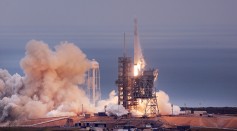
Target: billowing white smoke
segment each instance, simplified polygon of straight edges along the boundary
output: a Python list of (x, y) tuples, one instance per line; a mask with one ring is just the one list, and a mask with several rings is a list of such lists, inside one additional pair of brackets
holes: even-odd
[[(118, 100), (118, 96), (116, 96), (116, 94), (114, 90), (110, 93), (109, 97), (110, 98), (106, 100), (102, 100), (98, 102), (98, 106), (99, 105), (96, 109), (98, 109), (96, 110), (102, 112), (106, 110), (107, 114), (110, 115), (114, 115), (121, 116), (126, 114), (129, 112), (121, 105), (117, 105)], [(172, 106), (169, 100), (169, 96), (164, 91), (158, 90), (160, 91), (156, 92), (157, 99), (159, 112), (162, 115), (171, 115), (172, 113)], [(145, 100), (140, 100), (139, 98), (139, 105), (137, 106), (137, 110), (131, 110), (131, 113), (135, 116), (140, 116), (144, 115), (147, 101)], [(178, 115), (180, 112), (180, 107), (176, 105), (173, 105), (173, 113), (174, 115)]]
[(173, 109), (172, 110), (172, 105), (169, 101), (169, 97), (168, 94), (167, 94), (163, 91), (160, 90), (160, 91), (156, 93), (158, 102), (159, 113), (163, 115), (171, 115), (173, 112), (173, 115), (178, 115), (180, 112), (180, 107), (176, 105), (173, 105)]
[(109, 98), (105, 100), (101, 100), (98, 102), (98, 106), (96, 107), (97, 111), (104, 112), (102, 111), (106, 111), (107, 115), (110, 115), (108, 116), (112, 115), (121, 116), (126, 114), (129, 112), (121, 105), (116, 104), (118, 103), (118, 95), (117, 97), (114, 89), (109, 95)]
[(105, 108), (107, 107), (104, 107), (110, 104), (114, 104), (113, 105), (117, 104), (118, 99), (118, 95), (117, 97), (116, 94), (115, 90), (114, 90), (110, 92), (109, 97), (108, 99), (104, 100), (102, 100), (98, 101), (98, 106), (96, 108), (97, 111), (101, 112), (105, 111)]
[[(159, 112), (162, 115), (171, 115), (172, 113), (172, 106), (169, 100), (169, 98), (168, 93), (167, 95), (164, 91), (158, 90), (160, 91), (156, 92), (157, 99)], [(133, 110), (131, 111), (133, 115), (138, 116), (144, 115), (146, 107), (147, 100), (143, 100), (139, 99), (138, 101), (139, 105), (137, 106), (137, 110)], [(173, 113), (174, 115), (178, 115), (180, 112), (180, 107), (176, 105), (173, 105)]]
[(88, 103), (84, 105), (85, 110), (90, 111), (94, 110), (94, 108), (89, 107), (89, 100), (86, 96), (84, 91), (77, 86), (84, 83), (84, 74), (88, 69), (90, 64), (86, 57), (84, 53), (72, 43), (64, 42), (59, 45), (55, 47), (55, 50), (50, 50), (47, 44), (41, 41), (32, 40), (27, 44), (26, 49), (26, 56), (22, 59), (20, 64), (26, 76), (22, 77), (20, 75), (16, 74), (12, 76), (5, 70), (0, 69), (0, 121), (9, 120), (21, 119), (26, 118), (36, 118), (49, 116), (70, 115), (76, 115), (80, 108), (81, 104)]
[[(32, 40), (27, 43), (26, 50), (26, 56), (22, 59), (20, 64), (25, 74), (23, 77), (18, 74), (10, 75), (7, 70), (0, 69), (0, 121), (15, 120), (19, 119), (36, 118), (51, 116), (58, 116), (75, 115), (81, 111), (81, 106), (83, 103), (84, 111), (89, 112), (102, 111), (106, 110), (107, 114), (120, 116), (128, 113), (123, 106), (117, 104), (118, 98), (113, 90), (110, 94), (109, 99), (98, 101), (98, 107), (91, 106), (89, 100), (84, 90), (79, 86), (84, 83), (84, 78), (85, 72), (90, 68), (90, 63), (85, 54), (77, 47), (73, 43), (64, 42), (57, 46), (52, 51), (47, 44), (41, 41)], [(157, 92), (158, 98), (159, 110), (161, 114), (172, 114), (171, 106), (168, 95), (161, 91)], [(140, 114), (144, 114), (145, 101), (143, 102), (135, 113), (140, 112)], [(174, 106), (174, 112), (175, 114), (179, 112), (179, 107)]]
[(106, 106), (106, 111), (107, 115), (112, 116), (110, 115), (120, 116), (128, 114), (128, 112), (123, 106), (123, 105), (114, 104), (110, 104)]

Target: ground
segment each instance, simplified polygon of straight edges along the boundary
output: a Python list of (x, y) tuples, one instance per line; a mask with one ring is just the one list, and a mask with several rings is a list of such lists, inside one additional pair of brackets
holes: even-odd
[[(74, 127), (75, 123), (82, 122), (87, 123), (85, 122), (96, 123), (106, 123), (108, 128), (112, 130), (115, 126), (116, 127), (127, 125), (132, 125), (136, 127), (141, 128), (146, 127), (147, 124), (150, 124), (155, 127), (159, 127), (165, 129), (174, 129), (178, 127), (179, 126), (190, 126), (192, 130), (196, 131), (197, 130), (228, 130), (237, 129), (237, 117), (235, 116), (221, 115), (214, 115), (211, 117), (206, 116), (184, 115), (181, 115), (177, 116), (165, 116), (145, 118), (131, 117), (125, 116), (127, 117), (119, 117), (97, 116), (92, 116), (88, 118), (83, 117), (85, 116), (62, 117), (55, 117), (47, 118), (33, 119), (21, 121), (18, 121), (11, 125), (7, 127), (2, 127), (1, 130), (7, 130), (5, 131), (16, 130), (30, 130), (34, 131), (49, 130), (49, 131), (54, 130), (80, 130), (79, 127)], [(69, 118), (70, 119), (71, 119), (70, 123), (68, 123)]]

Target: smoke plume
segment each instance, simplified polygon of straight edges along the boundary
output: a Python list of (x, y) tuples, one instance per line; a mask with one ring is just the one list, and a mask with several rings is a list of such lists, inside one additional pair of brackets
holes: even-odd
[(27, 43), (26, 48), (26, 56), (21, 60), (20, 64), (23, 70), (24, 70), (25, 76), (22, 77), (18, 74), (10, 75), (7, 70), (0, 69), (0, 121), (21, 119), (28, 118), (35, 118), (51, 116), (68, 115), (76, 115), (82, 103), (88, 103), (84, 105), (86, 110), (89, 111), (95, 110), (93, 108), (89, 108), (89, 100), (86, 96), (83, 89), (77, 86), (84, 83), (84, 74), (88, 69), (90, 64), (84, 53), (72, 43), (64, 42), (57, 46), (56, 46), (54, 50), (49, 49), (48, 45), (41, 41), (32, 40)]
[[(52, 50), (48, 46), (47, 44), (41, 41), (32, 40), (27, 43), (25, 56), (20, 63), (25, 75), (21, 76), (18, 74), (10, 75), (8, 71), (4, 69), (0, 69), (0, 122), (17, 120), (57, 116), (69, 116), (76, 115), (81, 112), (81, 107), (82, 103), (85, 112), (106, 111), (108, 115), (115, 115), (120, 116), (128, 113), (122, 105), (117, 105), (118, 97), (114, 91), (111, 92), (107, 100), (100, 100), (97, 107), (95, 107), (91, 104), (84, 90), (79, 86), (85, 83), (84, 74), (90, 67), (90, 62), (82, 51), (72, 43), (64, 42), (61, 43)], [(171, 114), (172, 110), (168, 95), (162, 91), (157, 92), (159, 108), (160, 114)], [(140, 102), (137, 110), (131, 112), (135, 115), (138, 114), (143, 116), (145, 108), (145, 102)], [(173, 106), (174, 114), (178, 114), (180, 110), (178, 106)]]
[(180, 107), (176, 105), (173, 105), (173, 109), (172, 110), (172, 105), (169, 101), (169, 97), (168, 94), (167, 94), (163, 91), (160, 90), (160, 91), (156, 93), (157, 99), (158, 101), (159, 113), (163, 115), (169, 115), (173, 114), (174, 115), (178, 115), (180, 112)]
[(110, 115), (121, 116), (126, 114), (129, 112), (121, 105), (116, 104), (118, 103), (118, 96), (116, 96), (116, 93), (114, 89), (109, 95), (109, 98), (105, 100), (100, 100), (98, 103), (98, 107), (97, 105), (96, 110), (101, 112), (104, 111), (108, 114), (106, 115), (112, 116)]
[[(121, 116), (126, 114), (129, 112), (121, 105), (117, 105), (118, 101), (118, 97), (116, 94), (115, 90), (114, 90), (109, 94), (109, 98), (105, 100), (100, 100), (98, 103), (98, 107), (97, 105), (96, 110), (102, 112), (106, 111), (108, 115), (112, 115)], [(173, 112), (173, 115), (178, 115), (180, 112), (180, 107), (176, 105), (173, 105), (173, 109), (172, 110), (172, 105), (170, 102), (168, 94), (161, 90), (159, 90), (156, 94), (157, 98), (158, 106), (159, 113), (162, 115), (172, 115)], [(145, 100), (138, 99), (138, 103), (139, 103), (136, 110), (131, 110), (132, 115), (137, 116), (141, 116), (145, 114), (145, 110), (147, 101)]]
[[(164, 115), (178, 115), (180, 112), (180, 107), (176, 105), (173, 105), (173, 111), (172, 108), (172, 104), (170, 103), (168, 94), (167, 94), (163, 91), (160, 90), (157, 92), (156, 93), (158, 105), (159, 114)], [(139, 103), (137, 107), (137, 110), (132, 110), (131, 113), (135, 116), (141, 116), (145, 114), (145, 112), (147, 100), (138, 99), (138, 103)]]
[[(115, 90), (114, 90), (109, 94), (109, 98), (105, 100), (101, 100), (98, 102), (98, 106), (96, 107), (96, 111), (98, 111), (102, 112), (106, 111), (108, 115), (112, 115), (121, 116), (127, 114), (128, 112), (122, 105), (118, 105), (118, 97), (116, 94)], [(178, 115), (180, 112), (180, 107), (176, 105), (173, 105), (173, 109), (172, 110), (172, 105), (170, 102), (168, 94), (161, 90), (159, 90), (156, 94), (157, 98), (158, 106), (159, 113), (162, 115)], [(145, 100), (138, 99), (138, 103), (139, 103), (136, 110), (131, 110), (132, 115), (137, 116), (141, 116), (145, 114), (146, 105), (147, 101)]]

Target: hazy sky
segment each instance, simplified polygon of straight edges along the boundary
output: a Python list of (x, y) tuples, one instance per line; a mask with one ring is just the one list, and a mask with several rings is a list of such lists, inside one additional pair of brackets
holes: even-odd
[(8, 0), (0, 0), (0, 25), (3, 26), (70, 26), (118, 26), (131, 25), (131, 21), (135, 16), (139, 18), (140, 23), (145, 26), (169, 25), (186, 26), (206, 25), (231, 26), (236, 26), (237, 23), (236, 10), (237, 0), (196, 0), (198, 1), (182, 0), (177, 1), (155, 0), (146, 1), (138, 0), (129, 0), (131, 1), (123, 0), (115, 1), (107, 0), (93, 1), (71, 0), (70, 1), (64, 0), (38, 0), (40, 1), (23, 0), (19, 1), (15, 0), (10, 1)]
[(140, 37), (145, 57), (151, 67), (158, 67), (160, 72), (158, 85), (158, 89), (162, 89), (169, 94), (171, 101), (182, 106), (186, 103), (191, 106), (198, 106), (201, 102), (205, 106), (237, 106), (236, 102), (237, 98), (237, 29), (237, 0), (198, 0), (194, 1), (186, 0), (151, 0), (147, 1), (143, 0), (119, 0), (115, 1), (107, 0), (92, 1), (72, 0), (40, 0), (36, 1), (28, 0), (0, 0), (0, 68), (7, 68), (12, 74), (16, 72), (23, 74), (18, 63), (24, 55), (25, 44), (32, 39), (43, 40), (52, 47), (62, 41), (68, 41), (73, 42), (83, 50), (90, 59), (95, 58), (100, 62), (102, 75), (101, 84), (105, 89), (101, 91), (106, 94), (111, 90), (116, 89), (115, 81), (117, 74), (117, 58), (121, 53), (121, 44), (123, 40), (123, 32), (127, 32), (128, 47), (131, 51), (133, 39), (133, 19), (138, 17), (139, 31)]

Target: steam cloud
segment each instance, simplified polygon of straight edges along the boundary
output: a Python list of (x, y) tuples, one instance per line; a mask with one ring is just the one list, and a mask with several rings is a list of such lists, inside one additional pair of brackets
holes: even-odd
[[(163, 91), (160, 90), (157, 92), (156, 93), (158, 105), (159, 114), (164, 115), (171, 115), (172, 113), (172, 104), (170, 103), (168, 94), (167, 94)], [(143, 100), (139, 99), (138, 102), (139, 103), (137, 107), (137, 110), (132, 110), (131, 113), (135, 116), (139, 116), (144, 115), (147, 101), (145, 100)], [(173, 115), (178, 115), (180, 112), (180, 107), (176, 105), (173, 105)]]
[[(10, 121), (21, 119), (27, 119), (57, 116), (68, 116), (77, 115), (77, 113), (81, 112), (81, 106), (83, 103), (84, 110), (87, 112), (104, 111), (105, 107), (108, 115), (115, 115), (119, 116), (129, 113), (123, 106), (117, 104), (118, 97), (114, 91), (111, 92), (107, 100), (102, 100), (98, 102), (99, 106), (95, 107), (91, 104), (82, 87), (79, 86), (84, 83), (84, 74), (90, 68), (90, 63), (85, 54), (77, 47), (73, 43), (63, 42), (52, 50), (50, 49), (47, 44), (41, 41), (31, 40), (26, 44), (26, 56), (21, 60), (20, 64), (25, 74), (23, 77), (18, 74), (10, 75), (8, 71), (0, 68), (0, 122), (11, 120)], [(168, 95), (162, 91), (157, 92), (159, 107), (160, 114), (172, 114), (171, 106)], [(144, 115), (145, 102), (141, 103), (137, 111), (131, 111), (135, 115), (137, 114)], [(179, 106), (174, 106), (174, 113), (178, 114), (180, 110)]]
[[(7, 70), (0, 69), (0, 121), (9, 120), (21, 119), (28, 118), (35, 118), (51, 116), (68, 115), (76, 115), (82, 103), (89, 103), (89, 100), (86, 96), (84, 90), (83, 90), (77, 86), (84, 83), (84, 74), (89, 67), (90, 63), (86, 56), (81, 50), (71, 43), (64, 42), (59, 45), (55, 47), (55, 50), (50, 50), (47, 44), (41, 41), (31, 40), (33, 41), (29, 41), (26, 47), (26, 56), (21, 60), (20, 64), (25, 74), (24, 78), (18, 74), (10, 75)], [(85, 104), (85, 109), (89, 111), (94, 109), (92, 108), (88, 108), (89, 104)]]
[(122, 105), (120, 105), (116, 104), (118, 103), (118, 95), (117, 97), (114, 89), (109, 95), (109, 99), (105, 100), (101, 100), (98, 102), (98, 106), (96, 108), (97, 111), (106, 111), (107, 115), (111, 116), (112, 115), (121, 116), (129, 113), (128, 112)]
[(172, 106), (170, 102), (169, 103), (169, 98), (168, 94), (167, 94), (163, 91), (160, 90), (160, 91), (156, 93), (158, 104), (158, 106), (160, 114), (165, 115), (170, 115), (172, 114), (172, 110), (173, 110), (173, 116), (174, 115), (178, 115), (180, 112), (180, 107), (176, 105), (173, 105), (173, 109), (172, 108)]

